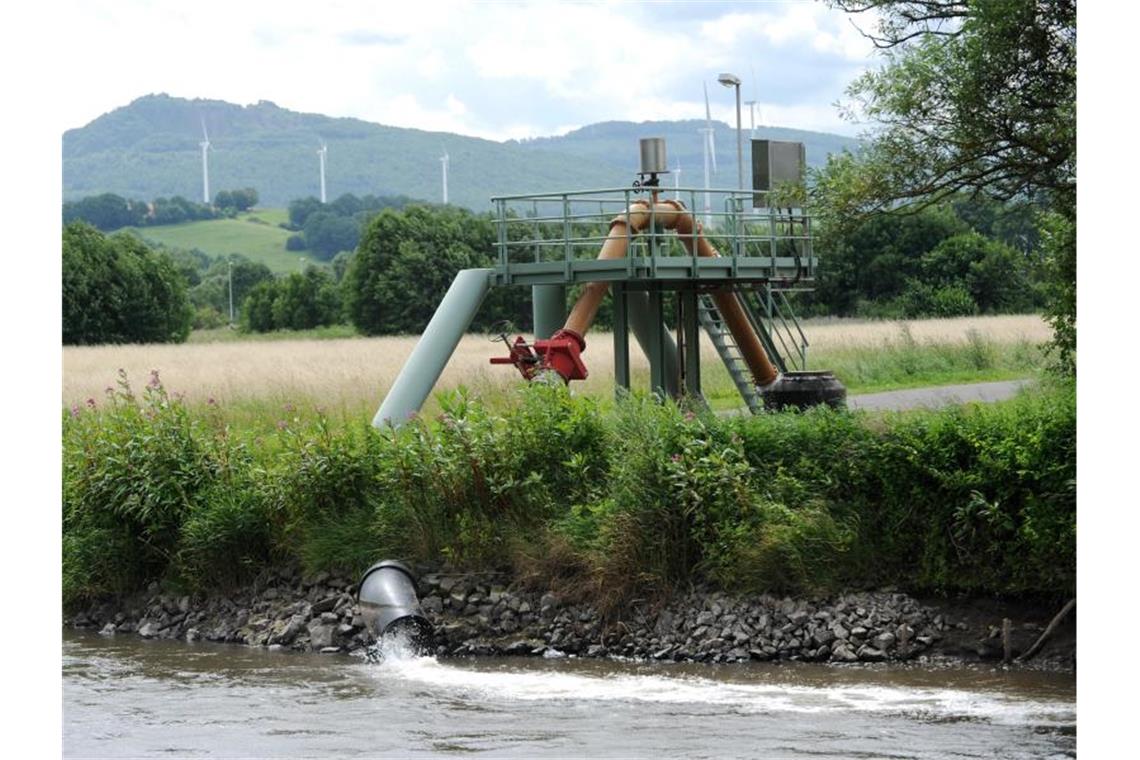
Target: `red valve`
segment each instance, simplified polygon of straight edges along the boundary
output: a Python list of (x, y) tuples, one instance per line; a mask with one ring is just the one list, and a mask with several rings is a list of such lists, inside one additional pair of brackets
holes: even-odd
[(533, 345), (527, 344), (523, 336), (518, 336), (513, 344), (508, 345), (509, 355), (505, 357), (494, 357), (489, 360), (493, 364), (514, 364), (526, 380), (533, 380), (536, 375), (543, 371), (552, 370), (558, 373), (565, 381), (586, 379), (588, 372), (581, 358), (581, 352), (585, 347), (585, 339), (571, 330), (561, 329), (548, 339), (534, 341)]

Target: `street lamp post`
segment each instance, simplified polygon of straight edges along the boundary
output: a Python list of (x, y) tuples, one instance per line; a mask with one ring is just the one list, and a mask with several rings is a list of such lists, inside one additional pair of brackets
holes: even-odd
[(233, 262), (231, 258), (228, 263), (229, 285), (229, 320), (231, 327), (234, 323), (233, 285), (232, 277), (233, 267)]
[(718, 77), (718, 82), (727, 87), (735, 87), (736, 111), (737, 147), (738, 161), (738, 190), (744, 190), (743, 175), (743, 157), (742, 140), (740, 78), (733, 74), (729, 73), (721, 73)]

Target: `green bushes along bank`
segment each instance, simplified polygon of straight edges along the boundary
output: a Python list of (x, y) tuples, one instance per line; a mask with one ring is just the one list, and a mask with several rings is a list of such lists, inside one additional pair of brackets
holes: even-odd
[(240, 583), (268, 565), (298, 562), (309, 570), (358, 571), (381, 556), (449, 563), (460, 569), (508, 569), (522, 583), (544, 584), (607, 606), (637, 594), (666, 592), (698, 581), (737, 591), (814, 592), (850, 586), (894, 584), (916, 591), (1062, 595), (1075, 586), (1075, 395), (1071, 386), (1051, 387), (1001, 404), (881, 417), (827, 410), (720, 419), (636, 396), (611, 405), (572, 396), (565, 388), (531, 385), (500, 414), (462, 393), (448, 397), (438, 418), (414, 420), (397, 431), (287, 414), (273, 433), (232, 431), (214, 405), (191, 408), (167, 394), (155, 374), (139, 395), (122, 382), (106, 399), (64, 412), (63, 587), (65, 603), (135, 590), (155, 579), (186, 590), (221, 589)]

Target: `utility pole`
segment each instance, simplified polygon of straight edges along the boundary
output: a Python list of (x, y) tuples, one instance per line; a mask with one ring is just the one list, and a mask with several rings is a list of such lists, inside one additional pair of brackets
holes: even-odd
[(233, 290), (233, 280), (232, 276), (233, 272), (233, 262), (231, 258), (228, 263), (229, 297), (229, 320), (231, 327), (234, 323), (234, 313)]

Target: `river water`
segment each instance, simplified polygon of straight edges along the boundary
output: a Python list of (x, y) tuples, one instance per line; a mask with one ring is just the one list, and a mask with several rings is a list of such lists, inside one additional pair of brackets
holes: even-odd
[(928, 669), (893, 666), (848, 668), (803, 664), (694, 665), (527, 658), (452, 660), (393, 656), (376, 665), (354, 657), (271, 652), (238, 646), (147, 640), (65, 631), (63, 645), (64, 745), (65, 757), (363, 757), (452, 756), (476, 753), (496, 757), (1045, 758), (1076, 756), (1075, 678), (1070, 675), (976, 669)]

